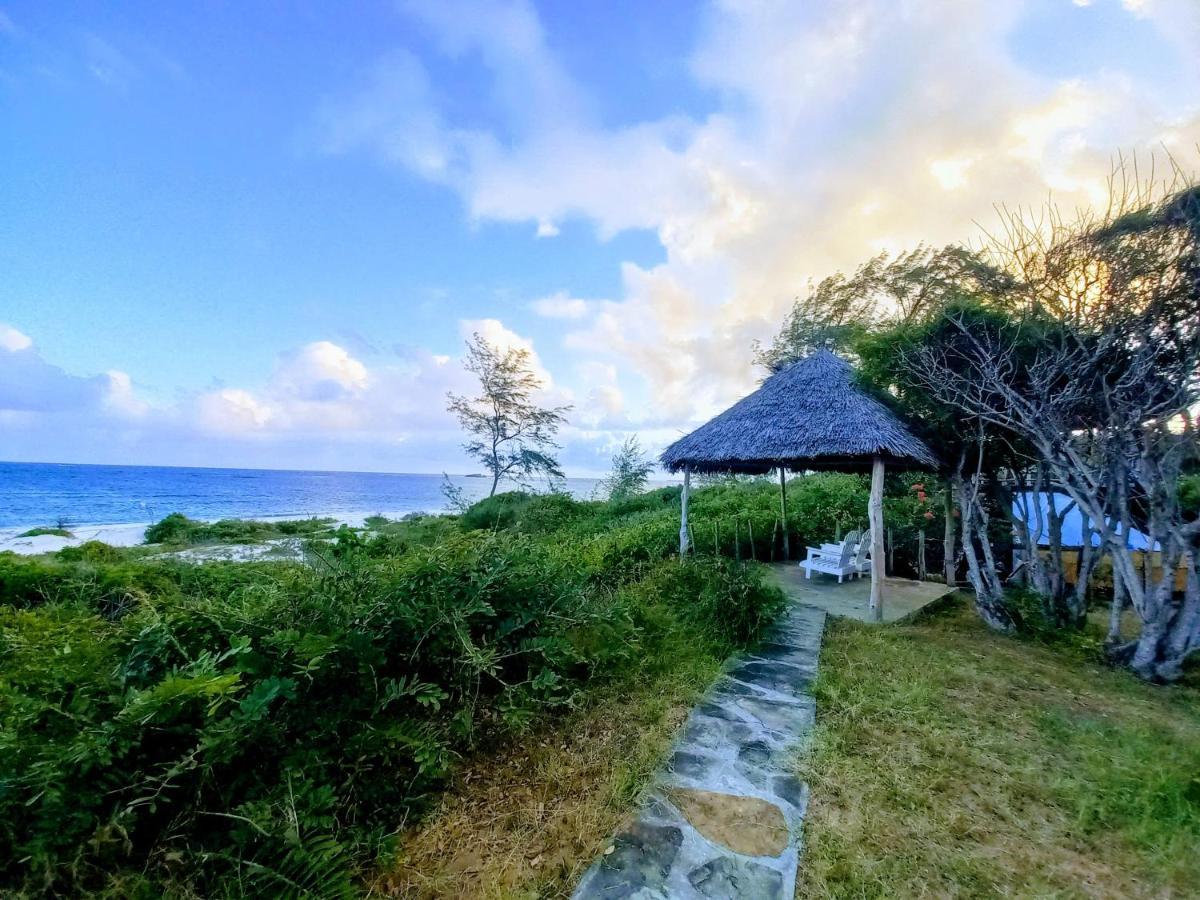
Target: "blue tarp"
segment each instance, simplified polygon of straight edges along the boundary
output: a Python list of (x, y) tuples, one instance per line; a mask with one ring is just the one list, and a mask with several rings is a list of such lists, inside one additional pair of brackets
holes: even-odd
[[(1037, 527), (1037, 509), (1035, 505), (1040, 499), (1042, 515), (1042, 528), (1038, 538), (1039, 545), (1049, 545), (1048, 530), (1049, 500), (1053, 497), (1056, 510), (1060, 512), (1072, 506), (1063, 519), (1062, 536), (1062, 547), (1082, 547), (1084, 531), (1084, 518), (1078, 508), (1073, 506), (1069, 497), (1061, 493), (1047, 493), (1029, 492), (1016, 495), (1013, 506), (1015, 518), (1026, 520), (1031, 531)], [(1148, 536), (1136, 529), (1129, 528), (1127, 534), (1128, 546), (1136, 550), (1147, 550), (1149, 542)], [(1100, 541), (1097, 535), (1092, 534), (1092, 546), (1099, 546)], [(1160, 550), (1159, 544), (1155, 542), (1153, 550)]]

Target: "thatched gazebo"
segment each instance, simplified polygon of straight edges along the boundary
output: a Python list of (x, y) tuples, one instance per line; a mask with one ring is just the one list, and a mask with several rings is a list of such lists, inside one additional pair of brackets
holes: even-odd
[(871, 531), (871, 610), (876, 620), (882, 617), (884, 554), (882, 503), (885, 467), (916, 468), (937, 466), (935, 456), (882, 404), (855, 385), (851, 365), (829, 350), (820, 350), (765, 379), (759, 389), (670, 446), (660, 456), (666, 470), (684, 473), (680, 538), (681, 555), (688, 550), (687, 512), (691, 473), (735, 473), (762, 474), (779, 469), (784, 532), (784, 556), (788, 557), (785, 473), (815, 470), (872, 471), (868, 513)]

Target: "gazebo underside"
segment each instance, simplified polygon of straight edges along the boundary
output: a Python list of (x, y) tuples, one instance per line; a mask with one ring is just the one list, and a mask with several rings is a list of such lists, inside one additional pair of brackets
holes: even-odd
[[(843, 456), (807, 457), (799, 459), (724, 460), (720, 461), (690, 462), (681, 469), (692, 473), (706, 475), (725, 474), (764, 475), (780, 468), (795, 474), (813, 471), (829, 471), (859, 473), (871, 473), (873, 464), (873, 457), (856, 458)], [(888, 468), (895, 469), (922, 468), (909, 460), (896, 458), (882, 453), (880, 457)]]

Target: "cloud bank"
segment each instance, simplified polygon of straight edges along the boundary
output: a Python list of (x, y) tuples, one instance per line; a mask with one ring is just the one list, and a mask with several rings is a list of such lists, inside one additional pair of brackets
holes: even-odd
[[(876, 252), (975, 239), (997, 205), (1038, 206), (1051, 197), (1065, 209), (1102, 202), (1115, 153), (1170, 153), (1194, 168), (1200, 137), (1200, 8), (1193, 0), (1074, 0), (1080, 14), (1119, 15), (1122, 28), (1149, 30), (1176, 78), (1168, 86), (1150, 61), (1122, 56), (1120, 29), (1104, 38), (1112, 54), (1070, 69), (1030, 64), (1020, 29), (1060, 0), (845, 0), (825, 3), (715, 2), (706, 7), (685, 73), (710, 106), (639, 121), (611, 121), (597, 113), (596, 86), (577, 81), (536, 8), (523, 0), (404, 0), (396, 21), (420, 35), (397, 45), (314, 105), (322, 152), (335, 159), (368, 159), (386, 171), (441, 185), (461, 198), (465, 216), (474, 221), (522, 223), (550, 254), (565, 224), (584, 219), (602, 242), (630, 229), (653, 232), (664, 251), (659, 265), (621, 264), (619, 293), (606, 299), (582, 299), (575, 284), (522, 304), (529, 321), (486, 319), (458, 323), (460, 337), (476, 330), (503, 344), (534, 348), (525, 325), (541, 324), (535, 361), (550, 398), (576, 406), (566, 440), (568, 465), (587, 472), (604, 468), (610, 448), (632, 431), (655, 449), (754, 386), (751, 340), (768, 338), (806, 282), (855, 265)], [(90, 428), (109, 422), (115, 435), (181, 434), (198, 446), (254, 448), (254, 460), (268, 459), (268, 447), (322, 447), (319, 464), (343, 454), (351, 466), (455, 468), (457, 433), (442, 406), (446, 390), (470, 390), (459, 361), (414, 347), (365, 359), (327, 339), (282, 354), (265, 383), (198, 390), (163, 407), (149, 403), (119, 371), (81, 378), (48, 364), (16, 324), (0, 327), (0, 421), (73, 415)], [(459, 120), (435, 73), (483, 72), (489, 120)]]

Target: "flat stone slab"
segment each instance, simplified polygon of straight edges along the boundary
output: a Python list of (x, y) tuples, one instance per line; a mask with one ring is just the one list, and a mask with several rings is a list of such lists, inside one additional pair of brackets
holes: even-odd
[(630, 826), (615, 836), (604, 853), (585, 874), (572, 896), (578, 900), (605, 898), (725, 898), (729, 900), (792, 897), (809, 788), (791, 772), (791, 758), (811, 730), (816, 706), (808, 688), (815, 676), (826, 612), (794, 603), (752, 651), (730, 660), (721, 676), (691, 712), (668, 759)]
[(786, 849), (789, 835), (786, 821), (780, 808), (775, 804), (759, 799), (685, 788), (676, 788), (669, 791), (667, 796), (688, 822), (710, 841), (721, 845), (743, 855), (777, 857)]
[[(814, 573), (811, 578), (805, 578), (805, 572), (795, 562), (769, 564), (768, 571), (773, 580), (794, 603), (817, 607), (832, 615), (873, 623), (869, 608), (870, 577), (848, 579), (839, 585), (835, 577)], [(956, 590), (954, 586), (947, 587), (944, 583), (889, 577), (885, 579), (882, 622), (886, 624), (903, 621)]]

